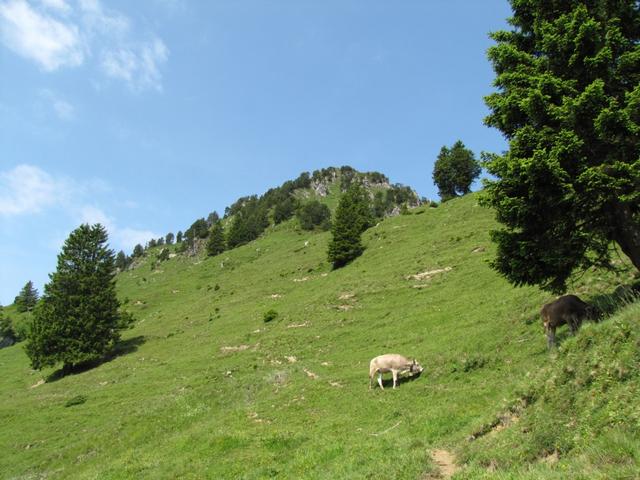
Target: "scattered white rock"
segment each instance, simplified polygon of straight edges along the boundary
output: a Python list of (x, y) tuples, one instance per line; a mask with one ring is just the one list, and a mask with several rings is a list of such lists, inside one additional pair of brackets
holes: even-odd
[(309, 280), (309, 277), (302, 277), (304, 278), (297, 279), (293, 279), (294, 282), (304, 282)]
[(44, 384), (45, 382), (45, 380), (44, 379), (40, 379), (38, 382), (31, 386), (30, 387), (31, 389), (36, 388)]
[(290, 363), (295, 363), (297, 362), (297, 358), (294, 356), (285, 356), (285, 359)]
[(287, 328), (303, 328), (308, 326), (311, 324), (307, 321), (304, 322), (300, 324), (291, 324), (286, 327)]
[(320, 377), (318, 375), (312, 372), (305, 368), (303, 370), (307, 375), (310, 378), (314, 380), (316, 380)]
[(231, 352), (235, 352), (247, 350), (251, 346), (242, 344), (243, 345), (235, 346), (224, 346), (219, 349), (224, 353)]
[(448, 272), (452, 270), (452, 267), (444, 267), (446, 268), (432, 270), (423, 272), (405, 277), (408, 280), (422, 280), (429, 279), (434, 276), (438, 274)]

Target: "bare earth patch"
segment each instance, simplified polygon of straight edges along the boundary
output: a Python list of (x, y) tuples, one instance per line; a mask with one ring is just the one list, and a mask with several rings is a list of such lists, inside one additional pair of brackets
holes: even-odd
[(436, 477), (430, 474), (424, 477), (424, 480), (428, 480), (438, 478), (449, 479), (457, 471), (457, 467), (455, 463), (455, 456), (449, 451), (441, 449), (435, 449), (430, 452), (431, 459), (438, 467), (439, 471), (439, 475)]

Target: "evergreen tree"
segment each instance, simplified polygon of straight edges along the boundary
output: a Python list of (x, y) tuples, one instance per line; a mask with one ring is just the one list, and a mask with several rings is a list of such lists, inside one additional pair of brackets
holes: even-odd
[(124, 271), (127, 267), (129, 263), (129, 260), (126, 255), (122, 250), (120, 250), (117, 255), (115, 261), (115, 267), (121, 271)]
[(165, 236), (165, 242), (168, 246), (169, 245), (173, 244), (174, 238), (174, 234), (170, 232)]
[(228, 247), (231, 248), (245, 244), (257, 238), (266, 228), (269, 224), (268, 215), (268, 211), (265, 206), (260, 203), (256, 196), (248, 198), (240, 209), (235, 212), (233, 221), (229, 230), (227, 241)]
[(357, 184), (353, 184), (342, 197), (336, 210), (332, 228), (332, 238), (328, 250), (328, 260), (332, 263), (334, 268), (339, 268), (345, 265), (362, 254), (364, 248), (361, 242), (361, 233), (372, 224), (373, 218), (369, 205), (367, 193)]
[(450, 149), (445, 146), (442, 147), (434, 166), (433, 175), (433, 180), (439, 190), (439, 194), (442, 200), (445, 201), (459, 195), (463, 195), (470, 192), (470, 187), (473, 182), (480, 174), (481, 168), (472, 151), (466, 148), (459, 139)]
[(182, 231), (178, 231), (176, 237), (176, 243), (181, 243), (183, 239), (183, 233)]
[(10, 318), (4, 316), (3, 311), (1, 306), (0, 309), (0, 345), (4, 345), (7, 346), (13, 344), (18, 338), (13, 328)]
[(273, 216), (274, 224), (278, 224), (289, 219), (294, 215), (296, 207), (296, 203), (294, 199), (290, 197), (288, 197), (275, 205)]
[(168, 248), (162, 248), (157, 257), (158, 262), (162, 262), (168, 260), (169, 258), (170, 253)]
[(225, 251), (226, 245), (223, 224), (218, 220), (212, 227), (209, 236), (206, 248), (208, 256), (215, 256)]
[(137, 244), (134, 248), (131, 256), (135, 258), (143, 256), (144, 252), (144, 248), (139, 244)]
[(300, 207), (296, 214), (299, 221), (300, 225), (303, 230), (312, 230), (317, 227), (319, 227), (323, 230), (328, 230), (330, 227), (330, 221), (331, 213), (328, 206), (316, 200), (311, 200)]
[(33, 283), (30, 281), (28, 281), (15, 298), (14, 302), (16, 305), (18, 312), (25, 312), (30, 311), (36, 306), (38, 299), (38, 294), (37, 290), (33, 287)]
[(210, 227), (217, 223), (220, 219), (219, 215), (215, 210), (208, 215), (206, 222), (207, 222), (208, 227)]
[(115, 261), (113, 251), (107, 247), (107, 232), (99, 223), (92, 226), (83, 224), (71, 233), (58, 257), (57, 269), (50, 277), (50, 281), (45, 287), (45, 293), (35, 310), (26, 348), (33, 368), (40, 369), (62, 362), (65, 370), (86, 362), (98, 359), (108, 352), (119, 339), (119, 330), (122, 326), (121, 317), (118, 311), (120, 305), (115, 292)]
[(497, 256), (492, 266), (514, 284), (538, 285), (556, 292), (563, 292), (573, 271), (583, 271), (592, 266), (609, 266), (614, 241), (640, 271), (640, 5), (637, 0), (546, 1), (538, 0), (511, 0), (513, 15), (510, 19), (511, 30), (492, 33), (495, 44), (488, 53), (496, 74), (495, 84), (497, 91), (485, 99), (491, 112), (484, 122), (501, 131), (509, 142), (509, 149), (503, 155), (485, 155), (485, 165), (495, 180), (488, 182), (484, 203), (494, 208), (502, 228), (491, 233), (497, 245)]

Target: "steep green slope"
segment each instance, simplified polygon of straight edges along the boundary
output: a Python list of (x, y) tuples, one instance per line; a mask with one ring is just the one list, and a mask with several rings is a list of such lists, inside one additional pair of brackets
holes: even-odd
[[(364, 233), (365, 254), (344, 269), (331, 271), (325, 257), (329, 234), (301, 232), (292, 221), (270, 229), (259, 240), (212, 258), (177, 256), (151, 270), (152, 251), (139, 267), (118, 276), (118, 292), (139, 321), (127, 334), (119, 356), (93, 369), (38, 385), (44, 373), (31, 371), (20, 345), (1, 350), (0, 409), (0, 471), (9, 478), (332, 478), (417, 478), (434, 468), (427, 452), (434, 447), (459, 448), (473, 429), (493, 418), (506, 399), (514, 398), (528, 371), (550, 360), (536, 315), (548, 295), (532, 288), (514, 289), (489, 269), (486, 262), (492, 250), (487, 231), (495, 225), (490, 211), (480, 208), (473, 194), (435, 208), (421, 207), (409, 214), (388, 219)], [(394, 352), (417, 357), (426, 369), (420, 378), (402, 383), (398, 390), (368, 391), (368, 362), (375, 354)], [(594, 272), (582, 280), (588, 294), (611, 290), (611, 280)], [(277, 320), (264, 324), (263, 314), (272, 309), (278, 312)]]
[(523, 396), (492, 430), (466, 446), (464, 457), (471, 465), (466, 475), (501, 474), (506, 478), (581, 478), (590, 479), (637, 478), (640, 471), (640, 405), (638, 401), (640, 393), (640, 303), (634, 303), (603, 323), (585, 325), (577, 337), (568, 339), (558, 353), (523, 386)]

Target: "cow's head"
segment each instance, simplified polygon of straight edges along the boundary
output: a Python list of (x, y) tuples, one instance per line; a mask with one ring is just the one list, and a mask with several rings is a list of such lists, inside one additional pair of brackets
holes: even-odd
[(419, 374), (424, 370), (422, 366), (414, 359), (411, 364), (410, 366), (410, 370), (411, 374)]
[(603, 315), (603, 311), (598, 307), (594, 305), (588, 305), (586, 308), (586, 315), (587, 319), (598, 322), (602, 319)]

